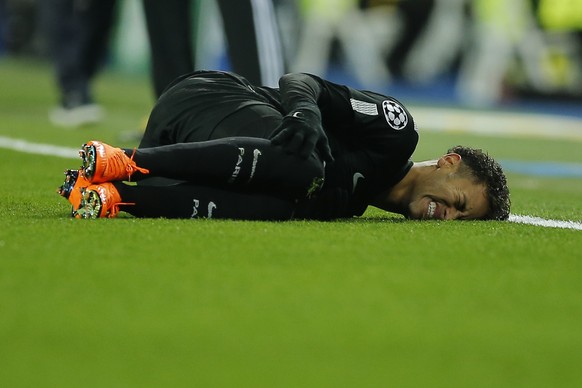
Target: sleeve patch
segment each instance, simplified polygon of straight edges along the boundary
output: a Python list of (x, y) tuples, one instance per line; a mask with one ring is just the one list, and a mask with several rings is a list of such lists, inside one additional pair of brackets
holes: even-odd
[(408, 117), (406, 111), (398, 103), (389, 100), (385, 100), (382, 104), (384, 114), (388, 123), (393, 129), (398, 130), (405, 128), (408, 123)]
[(378, 108), (376, 104), (358, 100), (351, 98), (350, 101), (352, 107), (354, 111), (355, 111), (362, 114), (372, 116), (376, 116), (380, 113), (378, 113)]

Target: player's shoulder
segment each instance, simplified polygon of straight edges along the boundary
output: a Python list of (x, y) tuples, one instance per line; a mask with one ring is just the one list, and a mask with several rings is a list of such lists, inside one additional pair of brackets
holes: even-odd
[(350, 103), (354, 113), (360, 116), (366, 116), (370, 118), (374, 118), (385, 123), (390, 128), (396, 130), (402, 130), (407, 128), (414, 129), (415, 125), (412, 115), (403, 103), (394, 97), (374, 92), (351, 89), (350, 94)]

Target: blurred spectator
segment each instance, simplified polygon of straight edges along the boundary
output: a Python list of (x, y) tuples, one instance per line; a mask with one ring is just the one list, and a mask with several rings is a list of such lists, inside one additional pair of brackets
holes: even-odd
[(36, 0), (0, 0), (0, 55), (4, 52), (14, 54), (27, 54), (34, 53), (38, 48), (35, 39), (35, 34), (37, 19)]
[[(395, 30), (392, 34), (393, 41), (390, 44), (385, 56), (388, 67), (393, 75), (399, 77), (406, 73), (406, 60), (418, 40), (427, 29), (427, 25), (435, 6), (440, 0), (366, 0), (362, 2), (367, 9), (374, 10), (380, 9), (388, 7), (390, 10), (389, 18), (384, 19), (384, 23)], [(435, 42), (430, 35), (431, 44)]]
[(103, 112), (102, 107), (95, 103), (92, 91), (92, 82), (104, 63), (111, 29), (114, 17), (115, 0), (44, 0), (40, 2), (40, 9), (47, 37), (49, 53), (54, 63), (57, 84), (60, 97), (59, 106), (50, 111), (49, 118), (53, 124), (68, 127), (75, 127), (98, 122), (103, 118)]
[[(276, 86), (279, 78), (285, 71), (283, 52), (274, 10), (272, 0), (217, 0), (222, 18), (230, 61), (234, 71), (248, 78), (252, 83), (270, 86)], [(183, 0), (143, 0), (152, 57), (152, 75), (156, 96), (160, 95), (168, 84), (177, 77), (196, 69), (195, 46), (196, 41), (193, 37), (204, 37), (204, 31), (195, 31), (197, 19), (204, 16), (199, 14), (199, 5), (197, 1)]]
[[(579, 91), (581, 83), (579, 70), (572, 71), (580, 66), (579, 55), (562, 56), (575, 64), (570, 72), (570, 76), (566, 82), (559, 80), (560, 65), (552, 62), (558, 46), (555, 34), (551, 40), (548, 33), (541, 28), (532, 0), (527, 0), (476, 0), (472, 2), (473, 18), (470, 44), (465, 52), (459, 76), (458, 91), (462, 100), (470, 104), (480, 106), (490, 106), (498, 103), (516, 91), (516, 82), (541, 95), (555, 94), (557, 89), (572, 88)], [(564, 2), (552, 0), (552, 9), (559, 3), (571, 5), (576, 2), (568, 1)], [(575, 8), (567, 6), (567, 12), (574, 12)]]
[[(393, 86), (406, 88), (422, 82), (423, 88), (408, 88), (412, 93), (445, 96), (476, 106), (496, 105), (510, 98), (535, 97), (582, 99), (582, 1), (562, 0), (217, 0), (142, 0), (150, 39), (153, 82), (156, 96), (176, 77), (201, 67), (215, 67), (217, 57), (223, 58), (222, 38), (224, 34), (232, 70), (243, 74), (254, 83), (275, 86), (279, 76), (286, 71), (284, 58), (289, 58), (289, 70), (309, 72), (322, 75), (340, 60), (338, 76), (353, 75), (363, 87), (377, 88), (392, 81), (404, 81)], [(104, 115), (101, 107), (95, 103), (91, 88), (92, 81), (104, 63), (109, 34), (114, 17), (114, 0), (0, 0), (0, 54), (37, 55), (49, 52), (54, 62), (60, 105), (50, 113), (51, 122), (59, 125), (76, 126), (98, 121)], [(117, 32), (134, 49), (136, 41), (142, 42), (141, 51), (121, 50), (134, 61), (130, 70), (145, 69), (148, 63), (147, 38), (141, 29), (124, 29), (128, 22), (142, 24), (140, 1), (132, 0), (133, 11)], [(43, 22), (42, 34), (36, 28), (39, 21)]]
[(544, 67), (549, 74), (550, 87), (549, 96), (568, 99), (582, 100), (582, 1), (560, 0), (538, 0), (536, 12), (540, 24), (546, 32), (545, 37), (549, 47)]
[(0, 56), (4, 53), (6, 44), (5, 42), (6, 40), (6, 30), (7, 20), (6, 7), (5, 0), (0, 0)]
[(432, 1), (423, 1), (425, 6), (421, 7), (421, 2), (407, 2), (409, 8), (412, 3), (417, 7), (417, 11), (408, 11), (404, 8), (402, 13), (406, 15), (407, 25), (417, 25), (413, 40), (409, 40), (407, 54), (402, 64), (400, 73), (408, 80), (422, 83), (431, 81), (441, 75), (449, 73), (460, 56), (465, 40), (465, 31), (468, 27), (469, 20), (466, 14), (467, 0), (440, 0)]
[(287, 59), (285, 62), (288, 66), (291, 58), (295, 58), (298, 44), (298, 38), (302, 30), (300, 3), (298, 0), (273, 0), (277, 22), (279, 28), (281, 43), (283, 50), (283, 58)]
[(390, 76), (382, 55), (382, 46), (387, 40), (385, 36), (378, 36), (373, 28), (378, 23), (371, 23), (371, 19), (360, 8), (357, 0), (305, 0), (301, 2), (302, 8), (303, 27), (295, 61), (291, 66), (291, 70), (299, 72), (308, 72), (323, 76), (327, 70), (331, 54), (332, 45), (336, 39), (340, 44), (348, 70), (366, 87), (377, 85), (387, 82)]

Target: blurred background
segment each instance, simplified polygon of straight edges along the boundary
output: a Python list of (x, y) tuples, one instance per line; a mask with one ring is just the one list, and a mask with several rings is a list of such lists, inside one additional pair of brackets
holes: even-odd
[[(297, 71), (311, 72), (340, 83), (387, 93), (407, 102), (412, 101), (419, 104), (458, 106), (476, 109), (518, 109), (582, 117), (582, 0), (276, 0), (272, 0), (284, 65), (284, 72)], [(60, 3), (70, 3), (72, 7), (86, 7), (92, 0), (0, 0), (0, 62), (5, 59), (32, 60), (51, 63), (54, 53), (49, 14)], [(111, 19), (102, 29), (107, 45), (97, 60), (102, 70), (147, 76), (151, 71), (151, 53), (142, 0), (100, 1), (111, 4)], [(217, 69), (232, 70), (221, 12), (215, 0), (192, 1), (188, 17), (194, 27), (190, 32), (196, 69)], [(76, 34), (74, 30), (60, 34), (63, 45)], [(58, 89), (55, 81), (55, 105), (59, 102)], [(156, 98), (152, 86), (152, 101)]]

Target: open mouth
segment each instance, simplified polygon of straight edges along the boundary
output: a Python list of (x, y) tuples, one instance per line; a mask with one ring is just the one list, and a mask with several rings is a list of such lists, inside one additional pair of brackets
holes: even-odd
[(431, 201), (428, 205), (427, 210), (426, 217), (430, 219), (432, 219), (434, 216), (437, 205), (436, 204), (434, 201)]

